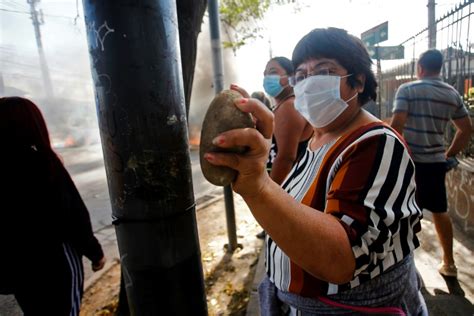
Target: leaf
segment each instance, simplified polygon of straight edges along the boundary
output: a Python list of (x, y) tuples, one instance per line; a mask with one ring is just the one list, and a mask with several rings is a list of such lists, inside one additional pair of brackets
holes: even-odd
[[(263, 29), (258, 25), (264, 17), (272, 1), (270, 0), (222, 0), (219, 8), (221, 21), (228, 40), (223, 42), (223, 48), (231, 48), (235, 53), (237, 49), (246, 44), (248, 40), (257, 38), (257, 33)], [(282, 3), (287, 1), (277, 1), (275, 3)]]

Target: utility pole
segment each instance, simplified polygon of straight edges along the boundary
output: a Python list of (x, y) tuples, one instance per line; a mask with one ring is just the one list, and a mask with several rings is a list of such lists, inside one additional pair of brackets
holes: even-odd
[(273, 58), (273, 54), (272, 45), (271, 35), (269, 35), (268, 43), (269, 45), (269, 59), (272, 59)]
[(428, 48), (431, 49), (435, 49), (436, 47), (436, 39), (437, 35), (436, 24), (435, 11), (435, 7), (436, 5), (435, 0), (428, 0), (428, 6), (427, 4), (428, 10)]
[(192, 183), (184, 94), (181, 66), (176, 5), (176, 0), (143, 0), (139, 1), (119, 0), (109, 1), (83, 0), (84, 11), (92, 74), (94, 83), (98, 119), (104, 156), (113, 217), (120, 254), (122, 272), (131, 315), (207, 315), (207, 309)]
[(5, 87), (4, 83), (3, 76), (2, 72), (0, 70), (0, 97), (4, 95), (5, 93)]
[(50, 77), (49, 71), (44, 52), (42, 42), (40, 29), (40, 25), (44, 24), (43, 14), (41, 10), (38, 12), (36, 9), (36, 4), (40, 2), (40, 0), (27, 0), (27, 2), (30, 6), (30, 10), (32, 22), (34, 27), (36, 40), (38, 51), (40, 63), (41, 72), (42, 72), (43, 83), (45, 90), (46, 96), (50, 99), (54, 97), (53, 89)]
[(378, 82), (377, 91), (377, 102), (378, 104), (377, 109), (378, 115), (377, 117), (381, 119), (382, 117), (382, 99), (381, 95), (382, 87), (381, 88), (382, 80), (382, 71), (381, 67), (380, 50), (378, 43), (376, 47), (375, 46), (376, 51), (377, 71)]
[[(218, 0), (208, 0), (208, 8), (212, 54), (214, 77), (214, 89), (216, 94), (220, 93), (223, 90), (224, 80), (222, 56), (219, 21), (219, 7)], [(228, 238), (229, 242), (227, 246), (227, 251), (232, 252), (238, 247), (236, 230), (235, 213), (232, 188), (229, 185), (224, 187), (224, 193)]]

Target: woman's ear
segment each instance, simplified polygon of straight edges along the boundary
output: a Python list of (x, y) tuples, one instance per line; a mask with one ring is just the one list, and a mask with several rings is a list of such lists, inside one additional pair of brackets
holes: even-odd
[(366, 78), (365, 74), (360, 74), (356, 76), (357, 86), (355, 87), (358, 93), (362, 93), (364, 91), (365, 87), (365, 82)]

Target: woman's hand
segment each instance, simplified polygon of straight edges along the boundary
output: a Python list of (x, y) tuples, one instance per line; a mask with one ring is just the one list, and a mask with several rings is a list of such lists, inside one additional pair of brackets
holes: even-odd
[(244, 154), (208, 152), (204, 156), (211, 164), (225, 166), (229, 167), (238, 171), (238, 175), (233, 184), (233, 190), (243, 196), (257, 195), (261, 191), (263, 187), (270, 179), (266, 171), (266, 163), (270, 146), (270, 141), (273, 130), (273, 113), (263, 104), (259, 101), (255, 99), (242, 98), (235, 100), (235, 104), (241, 111), (252, 114), (256, 123), (256, 129), (252, 128), (236, 129), (222, 133), (213, 140), (213, 144), (219, 147), (226, 148), (241, 146), (248, 148)]
[(96, 272), (102, 269), (103, 269), (104, 266), (106, 262), (106, 259), (104, 255), (98, 262), (92, 263), (91, 267), (92, 269), (92, 271)]
[(243, 88), (235, 84), (231, 84), (230, 87), (230, 89), (238, 92), (245, 98), (250, 98), (250, 96), (248, 92)]

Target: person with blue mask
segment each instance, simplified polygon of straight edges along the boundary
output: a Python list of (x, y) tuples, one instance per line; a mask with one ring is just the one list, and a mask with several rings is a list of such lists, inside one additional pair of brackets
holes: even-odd
[(266, 275), (258, 289), (261, 315), (427, 315), (426, 305), (420, 291), (421, 283), (417, 274), (413, 253), (419, 245), (417, 234), (420, 230), (421, 211), (416, 201), (415, 166), (406, 143), (395, 130), (363, 109), (363, 104), (376, 99), (376, 81), (372, 69), (372, 61), (362, 41), (344, 30), (336, 28), (312, 30), (300, 40), (293, 51), (292, 61), (296, 72), (288, 79), (295, 92), (294, 108), (312, 125), (313, 134), (303, 155), (294, 164), (282, 184), (277, 183), (266, 172), (265, 165), (273, 132), (278, 130), (278, 124), (274, 124), (274, 115), (258, 100), (245, 97), (235, 100), (235, 105), (242, 111), (252, 114), (256, 122), (256, 129), (234, 129), (218, 135), (212, 143), (224, 149), (242, 146), (248, 149), (244, 154), (208, 152), (204, 156), (211, 164), (230, 167), (238, 172), (231, 188), (244, 199), (255, 218), (266, 232), (265, 249)]
[[(294, 109), (294, 92), (289, 83), (289, 79), (293, 74), (293, 66), (291, 61), (285, 57), (274, 57), (268, 61), (264, 73), (263, 86), (266, 93), (274, 99), (274, 104), (273, 111), (275, 119), (275, 129), (266, 166), (271, 178), (280, 185), (284, 180), (293, 166), (298, 157), (302, 156), (306, 149), (308, 141), (312, 134), (312, 129), (310, 124)], [(263, 231), (257, 234), (257, 238), (264, 238), (265, 232)]]
[(293, 89), (289, 84), (289, 79), (293, 74), (293, 66), (290, 60), (284, 57), (274, 57), (268, 61), (264, 73), (263, 85), (265, 92), (275, 100), (273, 111), (275, 119), (275, 131), (272, 139), (272, 143), (267, 163), (267, 170), (274, 181), (281, 184), (284, 180), (293, 166), (298, 157), (303, 154), (307, 146), (307, 142), (312, 134), (312, 130), (311, 125), (294, 109), (294, 94)]

